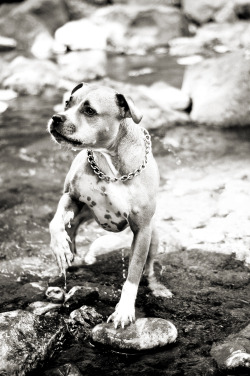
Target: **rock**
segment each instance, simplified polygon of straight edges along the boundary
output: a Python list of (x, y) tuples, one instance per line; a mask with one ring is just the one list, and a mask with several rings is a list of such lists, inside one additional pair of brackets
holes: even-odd
[(0, 101), (0, 114), (4, 112), (8, 109), (8, 104), (5, 102)]
[(220, 369), (226, 370), (230, 370), (239, 368), (250, 372), (250, 324), (238, 333), (230, 335), (222, 342), (217, 344), (213, 344), (211, 351), (211, 355), (217, 363)]
[(68, 323), (68, 327), (71, 334), (78, 340), (85, 340), (85, 339), (90, 337), (92, 329), (95, 325), (99, 324), (103, 319), (102, 315), (98, 313), (95, 309), (95, 308), (87, 306), (84, 305), (78, 309), (71, 312), (70, 315), (70, 319)]
[(196, 22), (200, 24), (207, 22), (214, 19), (215, 14), (219, 11), (227, 4), (227, 0), (218, 0), (214, 2), (212, 2), (208, 0), (201, 0), (197, 1), (193, 0), (183, 0), (183, 9), (185, 14), (190, 18)]
[[(193, 107), (190, 116), (193, 121), (200, 124), (204, 124), (215, 127), (246, 126), (250, 124), (250, 107), (247, 99), (250, 93), (250, 86), (249, 82), (250, 72), (250, 59), (242, 50), (219, 57), (205, 60), (199, 64), (188, 67), (185, 73), (182, 89), (192, 98)], [(237, 69), (232, 70), (232, 66), (236, 66)]]
[(72, 51), (79, 50), (106, 50), (106, 41), (107, 39), (106, 30), (87, 19), (80, 19), (82, 20), (68, 22), (60, 28), (56, 30), (55, 34), (55, 38), (58, 43), (67, 47)]
[(64, 302), (65, 295), (65, 291), (62, 288), (58, 287), (48, 287), (48, 288), (45, 293), (47, 299), (55, 303), (59, 303)]
[(36, 95), (40, 94), (46, 90), (46, 88), (50, 87), (54, 88), (58, 86), (59, 77), (58, 73), (58, 69), (56, 65), (49, 61), (41, 61), (33, 59), (29, 59), (21, 56), (19, 56), (12, 61), (7, 68), (3, 73), (1, 78), (3, 87), (8, 88), (14, 90), (20, 94), (27, 95)]
[(99, 342), (106, 345), (109, 345), (115, 348), (122, 349), (144, 350), (164, 346), (175, 341), (177, 337), (177, 328), (170, 322), (160, 318), (139, 318), (135, 322), (124, 329), (121, 328), (115, 329), (112, 323), (105, 323), (97, 325), (92, 331), (92, 338), (95, 342)]
[(18, 6), (9, 12), (5, 17), (0, 18), (0, 34), (13, 39), (17, 41), (17, 48), (20, 50), (30, 50), (31, 47), (36, 37), (40, 34), (46, 34), (50, 35), (45, 25), (36, 17), (31, 14), (18, 13)]
[(51, 33), (54, 33), (56, 29), (66, 23), (69, 19), (65, 5), (63, 0), (53, 0), (53, 3), (49, 0), (27, 0), (15, 8), (11, 14), (31, 15), (35, 17), (46, 26)]
[(59, 64), (60, 69), (60, 73), (63, 78), (72, 80), (76, 82), (86, 81), (90, 81), (96, 79), (104, 77), (106, 74), (106, 68), (107, 60), (105, 51), (94, 50), (89, 51), (73, 52), (63, 55), (59, 55), (57, 60)]
[(108, 48), (112, 51), (116, 52), (133, 53), (137, 54), (142, 53), (152, 48), (167, 45), (168, 41), (175, 37), (182, 36), (183, 21), (181, 13), (177, 8), (158, 5), (139, 6), (141, 5), (113, 5), (115, 6), (102, 8), (94, 13), (92, 17), (92, 21), (101, 26), (106, 31)]
[(249, 22), (239, 21), (235, 23), (219, 23), (221, 24), (214, 23), (210, 23), (205, 25), (198, 29), (195, 39), (200, 42), (203, 47), (212, 50), (215, 46), (222, 45), (226, 46), (229, 50), (237, 50), (240, 48), (248, 48), (250, 45), (250, 26)]
[(0, 90), (0, 100), (6, 101), (14, 99), (19, 95), (14, 91), (12, 90)]
[(96, 288), (85, 286), (75, 286), (66, 294), (65, 299), (65, 301), (63, 307), (65, 311), (69, 313), (85, 304), (93, 303), (98, 297), (98, 292)]
[(108, 49), (114, 52), (135, 53), (145, 53), (146, 50), (167, 44), (169, 40), (182, 34), (182, 17), (180, 12), (177, 8), (162, 6), (139, 6), (115, 5), (111, 7), (105, 7), (98, 10), (88, 19), (84, 19), (69, 22), (57, 30), (55, 34), (56, 41), (66, 46), (71, 50), (99, 49), (104, 50)]
[(189, 107), (191, 102), (190, 97), (180, 90), (167, 84), (163, 81), (156, 82), (148, 88), (149, 87), (143, 87), (142, 91), (150, 98), (155, 102), (163, 109), (169, 107), (175, 110), (185, 110)]
[(44, 372), (44, 375), (47, 376), (82, 376), (82, 374), (79, 370), (74, 364), (70, 363), (67, 363), (63, 365), (56, 368), (50, 369), (49, 370)]
[(38, 58), (39, 59), (48, 59), (52, 57), (53, 56), (54, 48), (55, 43), (53, 38), (51, 37), (49, 33), (45, 32), (42, 32), (36, 36), (30, 50), (34, 57)]
[(8, 51), (16, 48), (17, 43), (15, 39), (11, 38), (7, 38), (7, 37), (0, 36), (0, 50), (1, 52), (6, 51)]
[(62, 305), (63, 304), (57, 304), (49, 302), (43, 301), (37, 301), (30, 304), (29, 305), (26, 309), (26, 310), (31, 312), (37, 315), (43, 315), (51, 311), (56, 311), (60, 309)]
[(38, 364), (41, 365), (46, 358), (47, 360), (64, 341), (67, 332), (66, 325), (59, 318), (53, 318), (39, 317), (31, 313), (20, 310), (15, 311), (0, 313), (0, 356), (1, 360), (0, 365), (0, 374), (7, 375), (16, 375), (23, 376), (30, 371), (35, 369)]
[(84, 305), (78, 309), (71, 312), (70, 314), (70, 318), (77, 323), (78, 323), (84, 326), (92, 327), (96, 325), (101, 322), (103, 318), (102, 315), (97, 312), (94, 307), (91, 307)]

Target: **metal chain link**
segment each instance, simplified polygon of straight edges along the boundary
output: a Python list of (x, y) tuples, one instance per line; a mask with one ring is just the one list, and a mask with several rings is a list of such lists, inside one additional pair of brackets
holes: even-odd
[(151, 138), (148, 132), (145, 128), (141, 127), (141, 129), (145, 136), (144, 138), (145, 146), (145, 157), (142, 163), (138, 168), (131, 172), (127, 174), (117, 178), (118, 177), (110, 177), (100, 170), (96, 163), (94, 159), (93, 152), (92, 150), (87, 149), (87, 153), (88, 157), (87, 159), (93, 171), (101, 180), (105, 180), (108, 182), (115, 182), (120, 181), (124, 182), (128, 180), (130, 180), (136, 176), (138, 176), (145, 168), (148, 161), (147, 157), (149, 153), (151, 150)]

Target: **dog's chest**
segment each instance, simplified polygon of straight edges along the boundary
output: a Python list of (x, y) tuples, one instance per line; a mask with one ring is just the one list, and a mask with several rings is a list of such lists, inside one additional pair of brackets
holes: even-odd
[(128, 188), (121, 182), (112, 183), (108, 183), (104, 181), (97, 181), (95, 176), (84, 175), (77, 178), (76, 185), (79, 201), (80, 201), (88, 205), (92, 212), (97, 222), (107, 231), (118, 232), (123, 230), (128, 224), (128, 218), (130, 209)]

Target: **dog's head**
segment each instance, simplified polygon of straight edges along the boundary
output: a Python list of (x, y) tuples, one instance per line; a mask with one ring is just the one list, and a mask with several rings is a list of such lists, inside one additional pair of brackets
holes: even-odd
[(78, 149), (87, 148), (108, 148), (116, 138), (122, 118), (130, 117), (137, 125), (141, 120), (142, 116), (130, 98), (116, 92), (112, 89), (104, 86), (89, 85), (84, 83), (81, 83), (72, 90), (70, 97), (66, 102), (64, 111), (57, 114), (53, 115), (48, 125), (49, 131), (57, 143)]

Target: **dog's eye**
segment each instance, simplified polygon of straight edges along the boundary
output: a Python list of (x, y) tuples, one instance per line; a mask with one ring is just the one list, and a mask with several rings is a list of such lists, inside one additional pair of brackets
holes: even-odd
[(69, 100), (66, 100), (65, 103), (65, 111), (67, 109), (69, 104)]
[(86, 114), (88, 116), (94, 116), (96, 113), (96, 111), (90, 107), (88, 106), (83, 108), (85, 109), (83, 110), (84, 114)]

